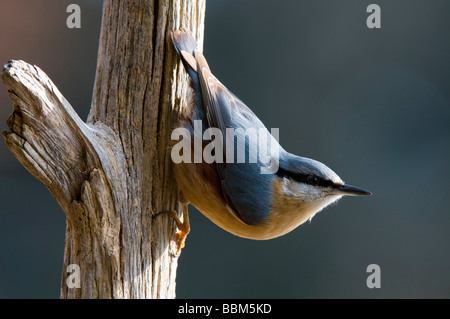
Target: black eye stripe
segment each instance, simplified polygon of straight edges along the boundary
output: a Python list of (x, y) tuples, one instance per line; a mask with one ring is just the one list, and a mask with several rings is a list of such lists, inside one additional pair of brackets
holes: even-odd
[(278, 176), (281, 178), (286, 177), (302, 183), (316, 186), (327, 187), (339, 187), (331, 181), (330, 180), (326, 180), (318, 176), (313, 175), (309, 174), (304, 174), (296, 172), (289, 171), (284, 169), (280, 166), (276, 174)]
[(308, 177), (307, 175), (307, 183), (311, 185), (317, 186), (318, 185), (320, 181), (318, 177), (313, 175), (309, 175)]

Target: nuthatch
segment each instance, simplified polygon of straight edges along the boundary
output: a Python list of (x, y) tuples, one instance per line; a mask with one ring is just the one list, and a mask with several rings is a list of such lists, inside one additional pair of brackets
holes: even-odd
[[(272, 137), (271, 141), (278, 149), (277, 170), (270, 173), (261, 174), (261, 168), (265, 165), (259, 160), (253, 162), (225, 161), (210, 163), (205, 162), (181, 162), (173, 165), (175, 175), (178, 187), (186, 201), (183, 205), (183, 222), (181, 222), (176, 213), (172, 211), (172, 216), (180, 229), (178, 243), (184, 246), (184, 239), (189, 231), (187, 201), (194, 206), (209, 219), (223, 229), (235, 235), (246, 238), (260, 240), (269, 239), (284, 235), (311, 218), (322, 209), (346, 195), (372, 195), (368, 191), (344, 183), (338, 175), (325, 165), (315, 160), (294, 155), (286, 151)], [(247, 157), (251, 148), (249, 136), (240, 136), (248, 128), (262, 129), (269, 134), (266, 128), (254, 113), (238, 98), (225, 87), (212, 73), (203, 54), (196, 49), (196, 43), (190, 32), (184, 29), (171, 33), (174, 47), (190, 77), (190, 86), (187, 98), (188, 102), (177, 123), (177, 127), (186, 129), (194, 142), (202, 138), (194, 128), (194, 122), (198, 121), (203, 124), (201, 135), (205, 133), (205, 129), (214, 127), (224, 131), (229, 128), (236, 129), (236, 138), (245, 141)], [(229, 145), (219, 140), (218, 145), (224, 148), (224, 153), (230, 152)], [(201, 140), (202, 148), (206, 146), (205, 141)]]

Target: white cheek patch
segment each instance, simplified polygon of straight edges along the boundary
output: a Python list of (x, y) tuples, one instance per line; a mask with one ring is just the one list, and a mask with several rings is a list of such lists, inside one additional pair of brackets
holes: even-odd
[(283, 182), (283, 190), (287, 196), (292, 196), (301, 197), (304, 201), (308, 202), (322, 198), (324, 194), (320, 189), (307, 184), (296, 182), (284, 177)]
[(293, 215), (297, 214), (303, 218), (311, 220), (316, 214), (328, 206), (338, 201), (343, 196), (339, 195), (332, 195), (326, 188), (320, 187), (316, 187), (303, 183), (299, 183), (287, 178), (283, 178), (283, 183), (282, 190), (286, 199), (287, 207)]
[(338, 200), (342, 198), (344, 196), (340, 195), (331, 195), (333, 196), (328, 196), (324, 198), (322, 202), (321, 202), (323, 206), (321, 209), (322, 209), (330, 205), (337, 204)]
[(283, 190), (286, 196), (290, 196), (298, 198), (303, 202), (309, 204), (312, 209), (317, 212), (334, 203), (338, 201), (343, 195), (330, 195), (319, 187), (315, 187), (310, 185), (293, 181), (287, 178), (284, 178), (283, 183)]
[(332, 196), (328, 196), (319, 201), (318, 201), (313, 204), (315, 206), (313, 209), (315, 212), (310, 216), (309, 220), (311, 223), (312, 218), (319, 212), (330, 205), (337, 202), (342, 196), (338, 195), (334, 195)]

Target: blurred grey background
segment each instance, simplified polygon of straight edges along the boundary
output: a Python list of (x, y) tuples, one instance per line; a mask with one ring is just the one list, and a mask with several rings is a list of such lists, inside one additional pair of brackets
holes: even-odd
[[(328, 208), (286, 236), (268, 241), (254, 241), (234, 237), (213, 224), (194, 209), (190, 207), (192, 230), (179, 261), (177, 284), (177, 298), (450, 298), (450, 211), (448, 204), (450, 193), (450, 40), (450, 4), (448, 0), (297, 1), (277, 0), (209, 0), (207, 4), (204, 52), (214, 73), (227, 87), (248, 104), (267, 126), (280, 128), (280, 142), (290, 152), (320, 160), (334, 169), (345, 181), (373, 191), (372, 197), (342, 199), (338, 205)], [(69, 1), (55, 0), (0, 0), (0, 62), (4, 63), (11, 59), (21, 59), (39, 66), (48, 74), (84, 120), (88, 116), (95, 71), (101, 13), (101, 1), (85, 0)], [(0, 141), (0, 298), (58, 298), (63, 258), (65, 226), (65, 215), (43, 185), (32, 177)], [(82, 12), (82, 29), (69, 30), (66, 26), (66, 7), (71, 3), (80, 4)], [(4, 131), (12, 106), (5, 88), (0, 85), (0, 129)], [(381, 29), (368, 29), (366, 8), (372, 2), (381, 6)], [(381, 269), (381, 289), (368, 289), (366, 266), (377, 263)]]

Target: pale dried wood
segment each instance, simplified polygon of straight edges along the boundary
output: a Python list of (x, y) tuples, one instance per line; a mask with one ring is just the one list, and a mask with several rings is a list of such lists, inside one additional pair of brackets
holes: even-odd
[[(169, 141), (172, 124), (183, 105), (188, 83), (187, 77), (170, 43), (170, 31), (185, 27), (192, 31), (202, 50), (205, 6), (205, 0), (169, 0), (161, 1), (139, 0), (119, 1), (109, 0), (104, 2), (96, 78), (91, 110), (86, 124), (80, 119), (69, 103), (43, 71), (22, 61), (10, 61), (5, 67), (1, 76), (14, 103), (14, 110), (8, 121), (9, 131), (3, 133), (8, 147), (22, 164), (49, 189), (66, 214), (66, 243), (61, 288), (61, 298), (174, 298), (178, 257), (175, 236), (176, 228), (172, 220), (162, 214), (155, 218), (154, 213), (171, 208), (180, 211), (177, 189), (170, 165)], [(65, 271), (70, 264), (78, 264), (81, 270), (81, 288), (69, 288), (65, 282), (69, 274)]]

